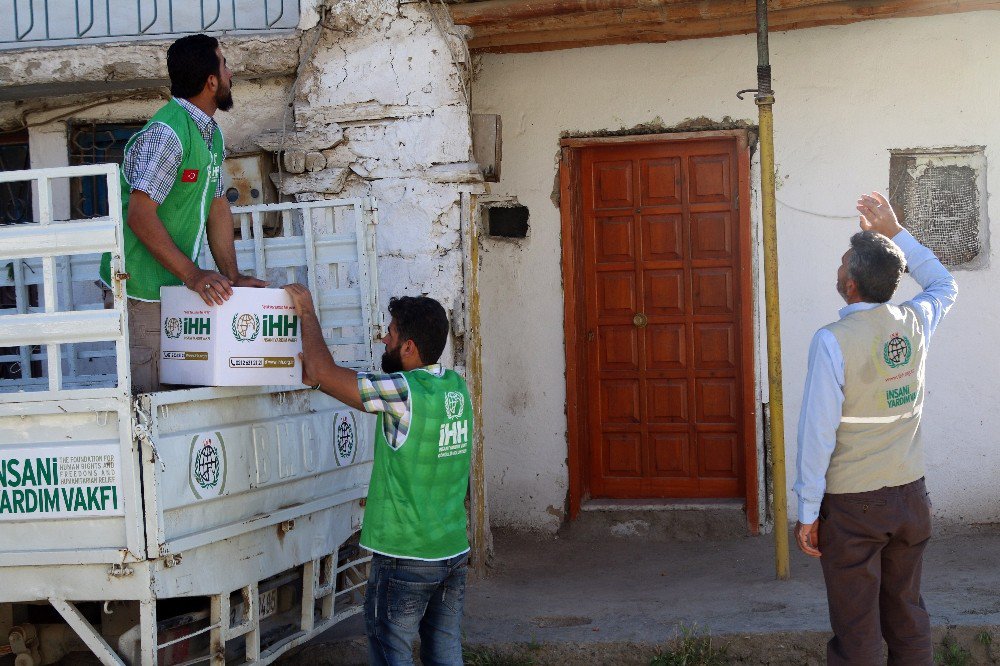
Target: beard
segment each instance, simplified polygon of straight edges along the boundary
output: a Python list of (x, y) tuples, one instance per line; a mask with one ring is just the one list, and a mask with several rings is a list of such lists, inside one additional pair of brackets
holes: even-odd
[(838, 278), (836, 286), (838, 292), (845, 302), (849, 299), (846, 292), (846, 280), (842, 281)]
[(382, 356), (381, 363), (382, 371), (385, 373), (394, 373), (403, 371), (403, 367), (400, 350), (400, 346), (395, 347), (397, 348), (391, 350), (387, 349)]
[(215, 98), (215, 102), (218, 109), (222, 111), (228, 111), (233, 108), (234, 103), (232, 96), (232, 87), (231, 85), (223, 91), (221, 88), (216, 92)]

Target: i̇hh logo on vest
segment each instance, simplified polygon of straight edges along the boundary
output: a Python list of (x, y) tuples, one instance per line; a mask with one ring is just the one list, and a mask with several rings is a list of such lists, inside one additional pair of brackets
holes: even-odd
[(891, 368), (896, 368), (909, 363), (912, 353), (912, 346), (908, 338), (897, 333), (893, 333), (890, 339), (884, 344), (883, 351), (883, 358), (886, 364)]
[(469, 440), (469, 423), (467, 419), (463, 419), (465, 404), (465, 397), (461, 392), (449, 391), (444, 395), (444, 407), (448, 421), (440, 426), (438, 459), (463, 454), (468, 450)]

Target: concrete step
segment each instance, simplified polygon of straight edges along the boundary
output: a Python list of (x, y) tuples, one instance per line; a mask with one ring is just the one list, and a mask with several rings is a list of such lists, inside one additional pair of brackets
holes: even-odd
[(591, 500), (584, 503), (576, 520), (568, 522), (560, 532), (560, 537), (581, 541), (604, 541), (610, 538), (647, 542), (654, 541), (697, 541), (726, 539), (746, 536), (748, 532), (744, 503), (740, 500), (706, 500), (702, 501), (680, 500)]

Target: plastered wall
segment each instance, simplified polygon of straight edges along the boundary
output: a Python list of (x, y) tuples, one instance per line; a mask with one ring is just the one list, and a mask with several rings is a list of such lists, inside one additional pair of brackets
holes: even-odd
[[(490, 195), (515, 197), (531, 209), (529, 238), (516, 243), (484, 239), (481, 284), (485, 378), (484, 395), (488, 478), (493, 525), (552, 531), (563, 521), (568, 484), (565, 403), (565, 364), (559, 211), (551, 200), (560, 135), (616, 130), (646, 123), (669, 127), (701, 116), (717, 122), (728, 118), (756, 123), (756, 106), (736, 98), (735, 91), (755, 85), (756, 50), (752, 35), (661, 44), (602, 47), (543, 53), (481, 56), (473, 89), (473, 112), (502, 114), (503, 122), (503, 181), (490, 187)], [(815, 329), (836, 318), (842, 303), (833, 286), (840, 257), (857, 226), (853, 206), (859, 192), (888, 188), (890, 148), (986, 145), (987, 189), (1000, 188), (1000, 88), (996, 84), (996, 64), (1000, 59), (1000, 13), (979, 13), (873, 22), (772, 34), (771, 55), (776, 93), (775, 128), (785, 409), (790, 519), (795, 519), (795, 435), (809, 342)], [(995, 452), (1000, 413), (993, 405), (1000, 363), (988, 351), (996, 344), (1000, 310), (994, 286), (1000, 279), (994, 242), (986, 269), (955, 272), (962, 293), (931, 345), (923, 429), (931, 495), (940, 524), (972, 525), (1000, 521), (999, 458)], [(1000, 206), (994, 197), (987, 202), (990, 220), (1000, 220)], [(901, 297), (915, 293), (912, 281), (905, 277)], [(754, 174), (754, 206), (759, 206), (759, 174)]]
[[(378, 199), (380, 223), (378, 231), (380, 290), (383, 307), (391, 296), (428, 294), (438, 299), (452, 315), (456, 334), (461, 336), (465, 315), (465, 290), (462, 193), (481, 190), (477, 169), (471, 161), (471, 134), (465, 84), (469, 56), (463, 40), (455, 35), (447, 15), (423, 2), (351, 2), (334, 4), (319, 25), (303, 35), (303, 72), (294, 107), (297, 148), (323, 162), (323, 167), (294, 176), (285, 191), (302, 199), (373, 195)], [(443, 357), (446, 364), (464, 364), (464, 353), (453, 338)]]

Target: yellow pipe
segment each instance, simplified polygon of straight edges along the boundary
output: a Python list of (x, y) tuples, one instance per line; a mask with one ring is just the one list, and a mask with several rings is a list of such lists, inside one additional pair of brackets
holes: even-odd
[(770, 457), (773, 492), (775, 556), (777, 577), (782, 580), (789, 579), (789, 555), (784, 430), (778, 273), (777, 238), (775, 200), (775, 172), (772, 106), (774, 102), (774, 95), (766, 94), (757, 96), (759, 116), (761, 171), (761, 188), (763, 227), (766, 325), (768, 356), (769, 400), (771, 453)]

